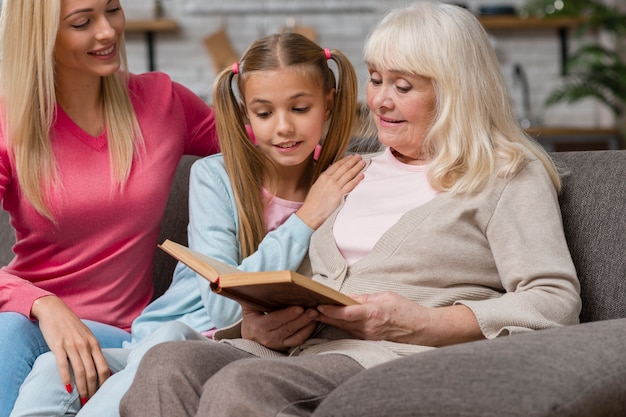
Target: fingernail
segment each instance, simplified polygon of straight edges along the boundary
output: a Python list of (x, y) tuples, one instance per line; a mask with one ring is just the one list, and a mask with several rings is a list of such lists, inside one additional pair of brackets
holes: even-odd
[(87, 402), (87, 398), (85, 397), (81, 397), (80, 402), (81, 402), (81, 406), (84, 406)]
[(113, 372), (110, 368), (109, 370), (110, 376), (114, 375), (113, 374)]
[(71, 384), (66, 384), (65, 387), (67, 392), (71, 394), (73, 390), (73, 388)]

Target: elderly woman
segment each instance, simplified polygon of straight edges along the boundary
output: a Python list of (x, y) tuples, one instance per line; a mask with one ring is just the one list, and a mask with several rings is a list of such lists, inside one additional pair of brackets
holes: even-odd
[(366, 96), (384, 151), (369, 157), (364, 180), (346, 197), (342, 206), (313, 235), (309, 255), (312, 278), (353, 296), (361, 304), (347, 307), (323, 306), (310, 310), (294, 307), (266, 314), (244, 307), (242, 320), (237, 326), (218, 331), (216, 341), (174, 342), (152, 349), (143, 360), (134, 383), (121, 405), (122, 416), (310, 415), (326, 395), (350, 377), (376, 364), (442, 346), (577, 323), (581, 305), (578, 280), (564, 237), (557, 196), (561, 180), (548, 155), (526, 136), (515, 120), (497, 60), (485, 32), (474, 16), (460, 7), (439, 3), (420, 2), (388, 13), (370, 34), (364, 49), (370, 76)]

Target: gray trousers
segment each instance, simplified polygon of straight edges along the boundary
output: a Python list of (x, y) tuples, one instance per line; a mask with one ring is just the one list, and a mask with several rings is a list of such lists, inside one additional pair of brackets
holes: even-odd
[(169, 417), (198, 416), (208, 417), (219, 416), (309, 416), (324, 398), (345, 380), (363, 370), (362, 366), (349, 357), (331, 354), (262, 359), (226, 344), (209, 341), (164, 342), (150, 350), (143, 358), (131, 387), (121, 401), (120, 412), (122, 417), (148, 417), (165, 416)]

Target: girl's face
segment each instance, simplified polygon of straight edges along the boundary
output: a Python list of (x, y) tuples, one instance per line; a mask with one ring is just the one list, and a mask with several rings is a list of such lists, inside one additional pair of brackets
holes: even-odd
[(249, 75), (243, 87), (245, 110), (260, 150), (279, 166), (292, 167), (310, 163), (310, 157), (322, 136), (324, 122), (329, 118), (334, 99), (334, 89), (326, 95), (318, 83), (302, 69), (285, 67), (278, 70), (254, 72)]
[(109, 75), (117, 71), (120, 66), (119, 46), (121, 42), (125, 26), (125, 16), (119, 0), (61, 0), (61, 18), (54, 49), (56, 74), (68, 79), (74, 79), (88, 75), (99, 77)]
[(427, 78), (396, 71), (379, 70), (369, 67), (370, 79), (367, 88), (367, 101), (377, 127), (379, 140), (384, 145), (393, 149), (397, 158), (406, 163), (420, 163), (416, 161), (423, 160), (422, 142), (432, 123), (436, 108), (436, 94), (431, 81)]

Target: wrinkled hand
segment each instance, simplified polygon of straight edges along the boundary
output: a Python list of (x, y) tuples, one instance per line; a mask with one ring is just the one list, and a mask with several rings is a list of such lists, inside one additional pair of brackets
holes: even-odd
[(339, 328), (358, 338), (366, 340), (384, 340), (403, 343), (427, 346), (443, 346), (476, 340), (485, 338), (473, 310), (462, 304), (439, 307), (425, 307), (391, 291), (374, 294), (351, 296), (362, 304), (343, 307), (329, 306), (317, 306), (320, 313), (319, 321)]
[(241, 328), (242, 337), (259, 343), (271, 349), (282, 351), (301, 344), (307, 340), (316, 327), (319, 314), (316, 310), (312, 309), (305, 310), (301, 307), (291, 307), (265, 314), (242, 305), (242, 314), (243, 318)]
[(408, 343), (426, 327), (430, 320), (430, 310), (396, 293), (390, 292), (384, 292), (375, 294), (351, 296), (361, 304), (343, 307), (326, 305), (317, 307), (320, 312), (319, 321), (339, 328), (357, 338), (367, 340), (383, 340)]
[(56, 359), (62, 381), (66, 387), (71, 385), (70, 364), (73, 370), (75, 383), (82, 401), (85, 401), (96, 393), (97, 388), (110, 376), (110, 371), (97, 340), (89, 329), (65, 304), (62, 300), (55, 296), (47, 296), (36, 300), (32, 307), (31, 316), (38, 320), (43, 336)]
[(326, 219), (340, 204), (343, 196), (353, 190), (364, 177), (364, 175), (361, 171), (366, 166), (360, 155), (348, 155), (330, 166), (323, 172), (310, 189), (302, 207), (296, 213), (300, 219), (313, 229), (317, 229)]

